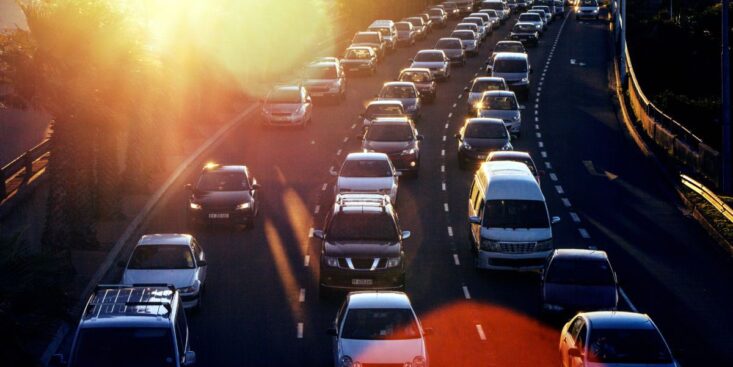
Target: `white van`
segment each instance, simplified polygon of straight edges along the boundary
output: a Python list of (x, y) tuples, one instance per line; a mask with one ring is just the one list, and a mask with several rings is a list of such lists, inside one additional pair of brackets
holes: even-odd
[(525, 271), (541, 269), (554, 248), (551, 225), (560, 221), (559, 217), (549, 218), (544, 196), (534, 176), (524, 163), (510, 161), (484, 162), (474, 176), (470, 191), (468, 206), (469, 228), (469, 239), (476, 255), (476, 267), (484, 269)]
[(375, 20), (368, 28), (369, 31), (373, 31), (380, 32), (387, 45), (387, 49), (393, 52), (396, 46), (397, 36), (397, 30), (395, 26), (395, 22), (391, 20)]

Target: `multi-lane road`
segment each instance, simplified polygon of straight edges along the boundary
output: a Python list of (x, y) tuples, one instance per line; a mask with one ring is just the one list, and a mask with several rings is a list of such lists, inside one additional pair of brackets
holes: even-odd
[[(719, 254), (703, 230), (679, 208), (674, 193), (653, 162), (639, 150), (614, 112), (608, 76), (610, 60), (608, 23), (577, 21), (571, 16), (554, 20), (537, 47), (528, 50), (532, 67), (530, 100), (523, 102), (521, 138), (512, 141), (515, 149), (529, 151), (545, 174), (541, 181), (551, 214), (563, 218), (553, 229), (556, 247), (600, 248), (608, 252), (623, 287), (622, 309), (646, 312), (656, 321), (681, 363), (688, 366), (733, 362), (733, 271), (730, 260)], [(304, 130), (265, 129), (259, 126), (256, 112), (200, 162), (247, 163), (262, 186), (260, 217), (252, 230), (215, 228), (194, 233), (207, 252), (209, 269), (202, 311), (189, 317), (193, 345), (202, 366), (261, 366), (330, 365), (332, 343), (326, 332), (341, 300), (321, 300), (318, 296), (319, 242), (308, 236), (312, 228), (319, 228), (332, 200), (334, 178), (329, 173), (350, 152), (359, 150), (357, 115), (386, 81), (393, 80), (419, 49), (431, 48), (437, 39), (451, 33), (454, 20), (444, 29), (434, 31), (426, 40), (388, 55), (375, 76), (349, 78), (347, 100), (342, 105), (316, 104), (312, 124)], [(407, 291), (424, 326), (434, 328), (434, 335), (428, 337), (428, 350), (433, 366), (558, 366), (559, 322), (541, 318), (538, 275), (476, 271), (467, 241), (467, 194), (472, 172), (458, 170), (454, 135), (466, 117), (464, 86), (480, 74), (493, 43), (506, 37), (514, 20), (510, 20), (483, 42), (478, 57), (470, 58), (465, 66), (454, 68), (449, 81), (439, 84), (437, 102), (426, 106), (417, 127), (424, 137), (420, 177), (401, 179), (397, 208), (404, 228), (413, 232), (407, 243)], [(146, 233), (187, 232), (183, 184), (194, 179), (198, 171), (193, 167), (178, 189), (168, 195), (146, 228)]]

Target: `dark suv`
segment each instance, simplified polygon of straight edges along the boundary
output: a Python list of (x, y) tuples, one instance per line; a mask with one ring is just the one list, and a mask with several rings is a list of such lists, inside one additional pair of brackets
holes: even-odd
[(321, 296), (325, 296), (333, 289), (405, 289), (405, 272), (404, 255), (402, 242), (410, 237), (410, 232), (401, 230), (398, 217), (387, 195), (375, 194), (358, 194), (350, 193), (337, 195), (332, 209), (325, 221), (325, 230), (314, 230), (314, 237), (322, 240), (320, 263), (319, 291)]
[(190, 226), (195, 227), (199, 225), (220, 223), (225, 224), (253, 226), (259, 209), (258, 194), (260, 186), (247, 167), (242, 165), (227, 165), (207, 164), (202, 171), (198, 181), (195, 185), (188, 184), (184, 187), (191, 192), (188, 205), (188, 220)]

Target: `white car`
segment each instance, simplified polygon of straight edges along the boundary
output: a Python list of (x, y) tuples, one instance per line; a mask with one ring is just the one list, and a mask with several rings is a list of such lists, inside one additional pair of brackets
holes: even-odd
[(398, 177), (402, 174), (396, 170), (386, 153), (368, 152), (362, 153), (352, 153), (348, 154), (340, 169), (334, 191), (335, 196), (341, 193), (377, 193), (389, 196), (392, 203), (396, 202), (398, 187)]
[(121, 261), (120, 265), (125, 267), (121, 280), (121, 284), (169, 284), (175, 286), (178, 290), (182, 299), (184, 308), (200, 308), (201, 304), (200, 297), (204, 287), (207, 270), (207, 264), (203, 250), (194, 237), (188, 234), (150, 234), (141, 237), (127, 263)]
[(333, 338), (333, 347), (334, 367), (350, 367), (371, 365), (378, 366), (396, 366), (427, 367), (429, 363), (425, 342), (425, 338), (431, 331), (422, 327), (406, 294), (401, 292), (353, 292), (348, 294), (344, 303), (337, 315), (332, 327), (327, 330)]
[(414, 58), (410, 60), (411, 62), (410, 68), (424, 68), (429, 69), (434, 78), (437, 79), (444, 80), (450, 77), (450, 61), (449, 59), (443, 50), (419, 50)]
[(596, 20), (600, 19), (600, 8), (597, 0), (580, 0), (577, 5), (575, 13), (576, 13), (576, 19), (584, 19), (582, 18), (596, 19)]
[(525, 163), (528, 167), (537, 180), (538, 184), (540, 183), (540, 176), (545, 172), (538, 169), (535, 164), (533, 160), (528, 152), (516, 151), (494, 151), (489, 154), (485, 162), (500, 161), (511, 161)]
[(678, 367), (678, 363), (674, 359), (667, 343), (655, 324), (648, 315), (628, 312), (610, 311), (598, 311), (578, 314), (565, 325), (561, 333), (559, 347), (562, 367), (626, 367), (639, 366)]

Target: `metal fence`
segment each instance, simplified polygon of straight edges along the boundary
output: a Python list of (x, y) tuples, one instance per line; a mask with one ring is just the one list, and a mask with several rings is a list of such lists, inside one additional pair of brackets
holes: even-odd
[(0, 203), (24, 189), (37, 175), (42, 174), (45, 170), (50, 152), (50, 140), (46, 139), (40, 143), (0, 169)]

